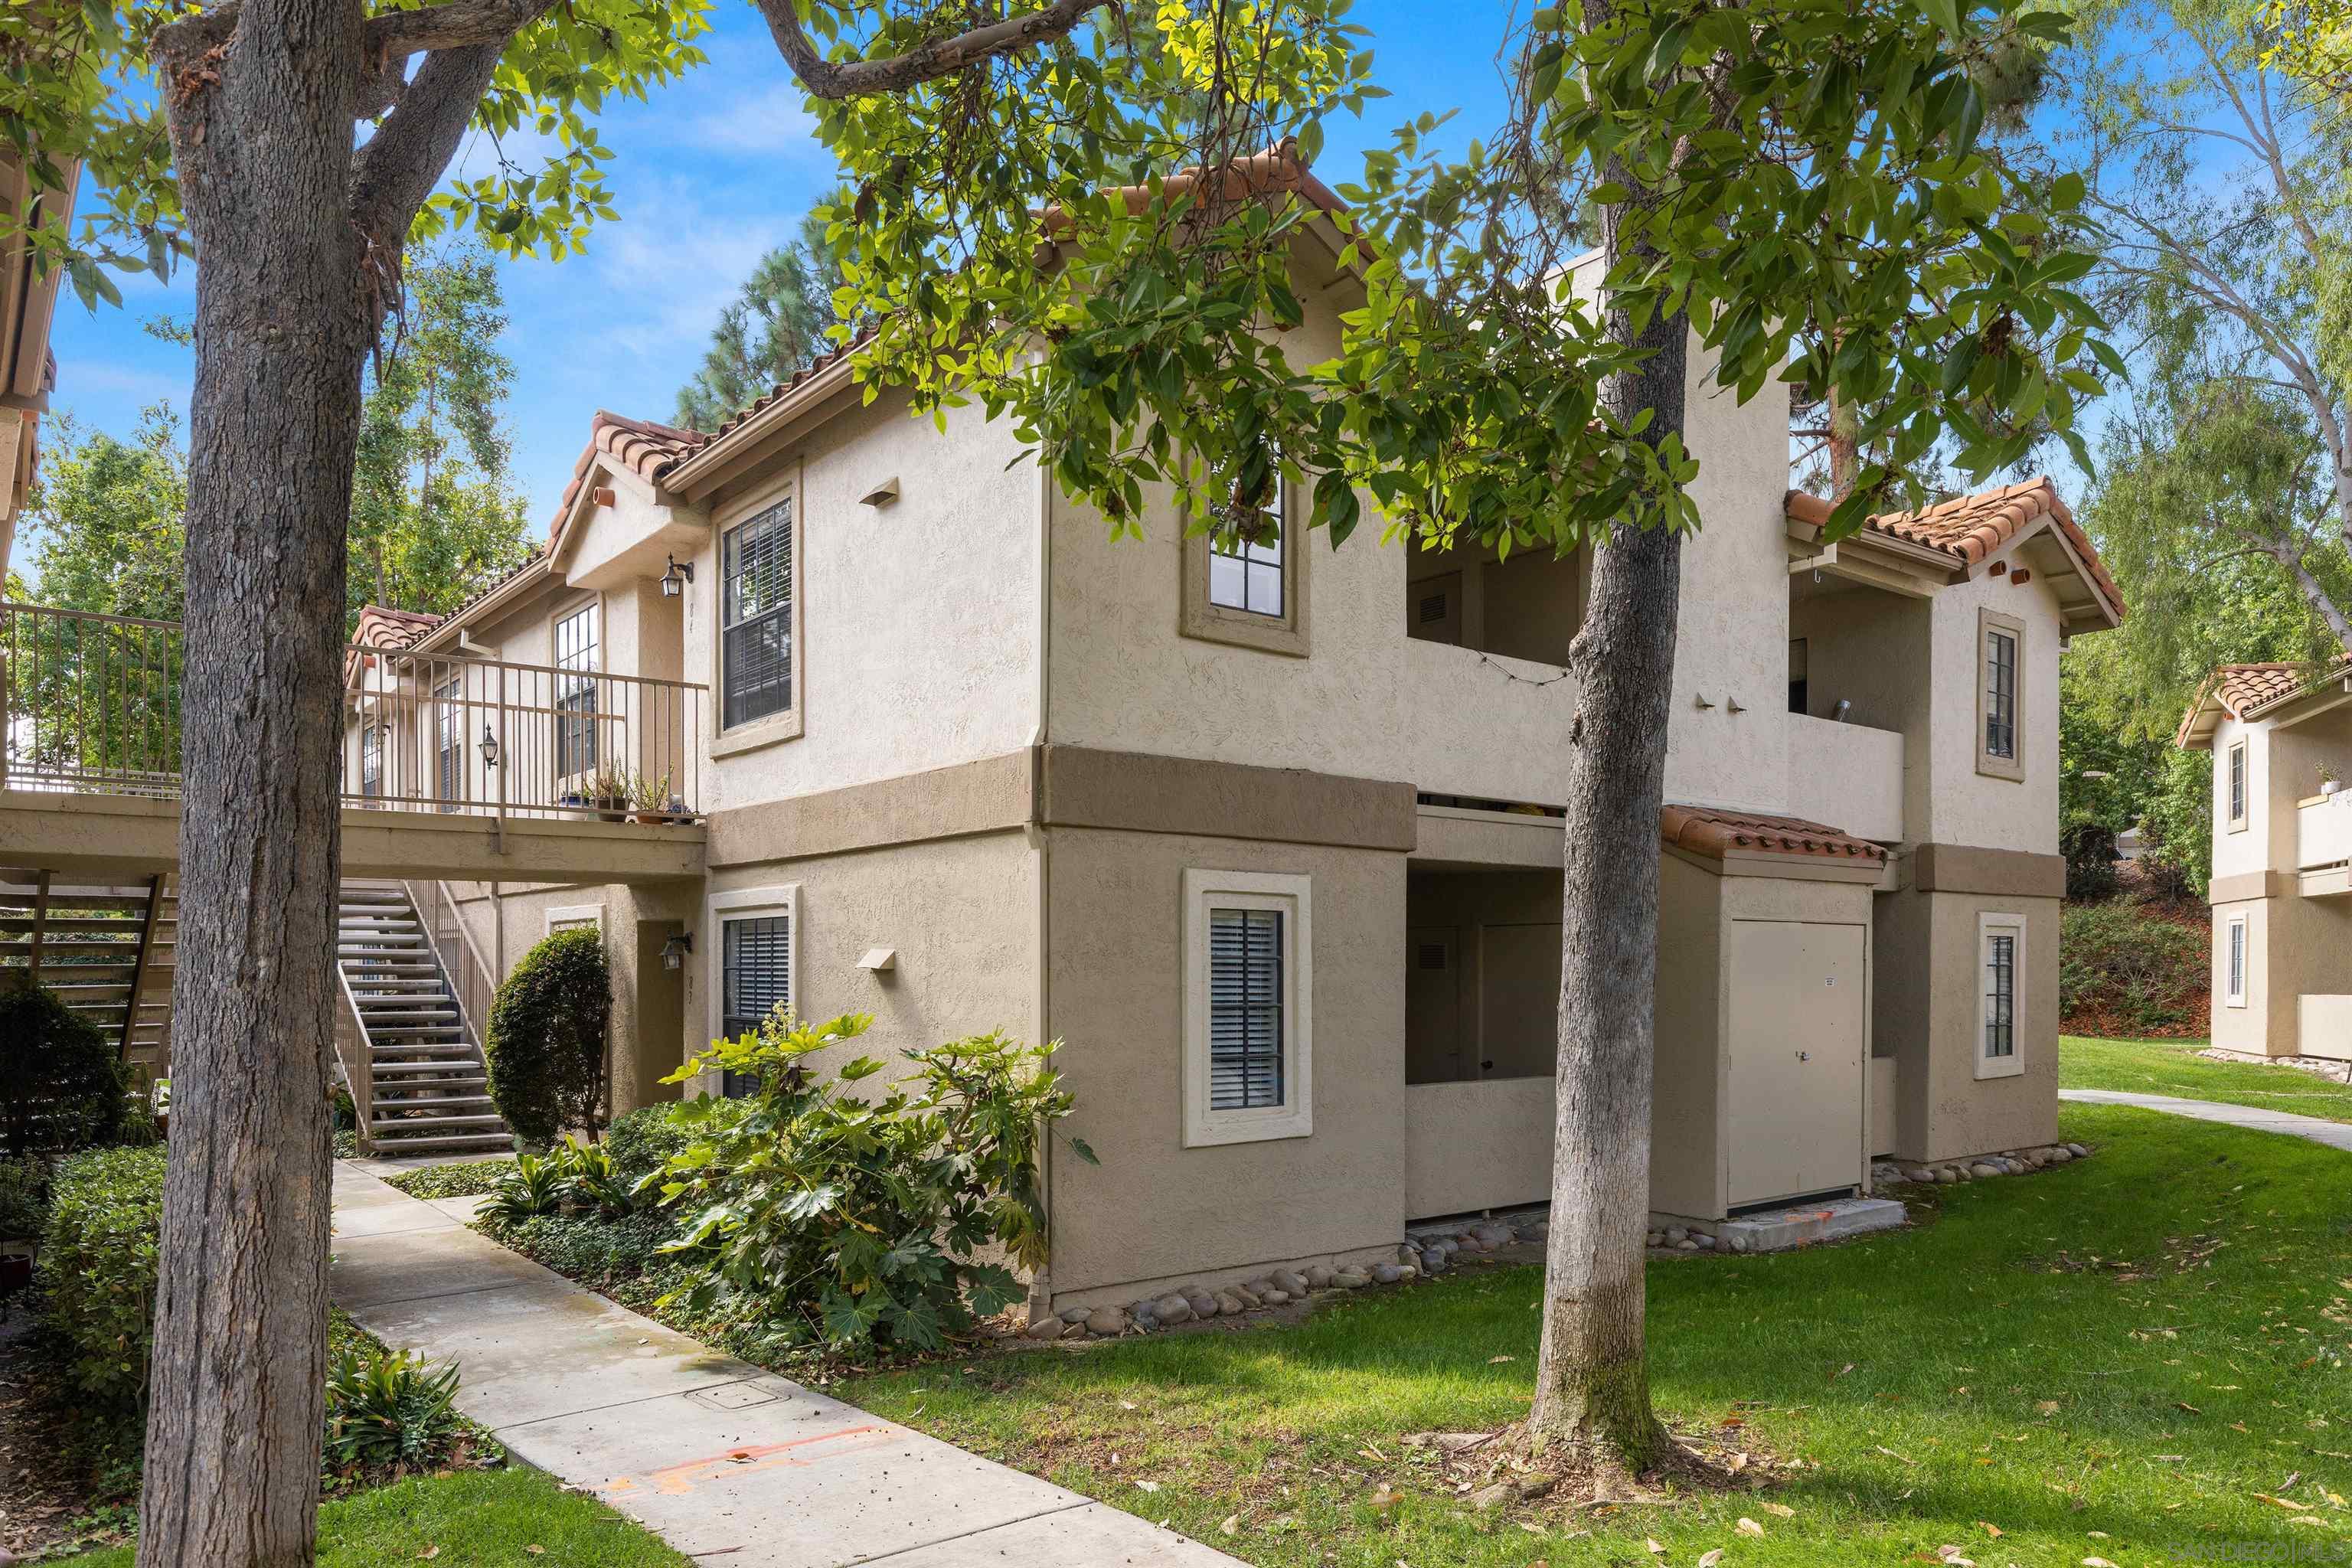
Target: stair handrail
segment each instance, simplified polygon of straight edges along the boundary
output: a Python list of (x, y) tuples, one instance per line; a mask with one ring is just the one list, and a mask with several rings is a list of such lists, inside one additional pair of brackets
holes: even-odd
[[(415, 883), (402, 883), (426, 931), (428, 943), (457, 1004), (461, 1025), (486, 1064), (488, 1059), (484, 1037), (488, 1009), (497, 991), (493, 973), (446, 880), (435, 879), (428, 884), (432, 889), (431, 910)], [(445, 909), (460, 940), (455, 965), (442, 947), (440, 915)]]
[(334, 1048), (353, 1101), (358, 1145), (364, 1154), (374, 1151), (372, 1132), (373, 1073), (365, 1025), (339, 955), (335, 967), (338, 985), (344, 1004), (334, 1032)]

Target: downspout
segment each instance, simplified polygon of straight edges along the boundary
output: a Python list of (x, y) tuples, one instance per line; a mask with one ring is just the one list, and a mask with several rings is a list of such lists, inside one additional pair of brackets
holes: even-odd
[[(1054, 480), (1046, 464), (1034, 462), (1038, 486), (1036, 615), (1034, 646), (1036, 650), (1035, 717), (1030, 746), (1030, 803), (1025, 831), (1031, 851), (1034, 883), (1033, 890), (1033, 938), (1035, 952), (1037, 1008), (1034, 1038), (1041, 1045), (1051, 1040), (1049, 895), (1050, 841), (1044, 826), (1044, 749), (1050, 738), (1050, 694)], [(1053, 1152), (1050, 1124), (1038, 1129), (1038, 1182), (1049, 1257), (1030, 1280), (1029, 1319), (1033, 1322), (1053, 1314), (1050, 1256), (1055, 1232), (1052, 1201)]]

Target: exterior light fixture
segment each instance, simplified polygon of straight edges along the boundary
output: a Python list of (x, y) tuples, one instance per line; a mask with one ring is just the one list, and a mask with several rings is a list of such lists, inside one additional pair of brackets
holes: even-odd
[(682, 932), (670, 936), (666, 942), (661, 953), (664, 968), (675, 971), (682, 968), (685, 956), (692, 951), (692, 933)]
[(674, 598), (681, 596), (685, 584), (693, 581), (694, 568), (692, 563), (679, 563), (671, 556), (667, 556), (667, 571), (660, 580), (663, 596)]
[(486, 721), (478, 747), (487, 769), (494, 769), (499, 765), (499, 744)]

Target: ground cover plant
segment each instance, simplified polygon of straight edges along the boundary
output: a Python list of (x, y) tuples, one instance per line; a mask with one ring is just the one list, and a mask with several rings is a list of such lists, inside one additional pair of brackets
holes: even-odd
[(2211, 1100), (2352, 1123), (2352, 1086), (2290, 1067), (2213, 1060), (2201, 1056), (2206, 1040), (2095, 1039), (2069, 1036), (2061, 1038), (2061, 1087), (2107, 1089)]
[(1088, 1348), (958, 1359), (855, 1380), (840, 1392), (857, 1404), (1190, 1533), (1254, 1564), (1490, 1568), (1717, 1562), (1724, 1568), (1969, 1561), (2028, 1568), (2189, 1561), (2195, 1553), (2332, 1552), (2352, 1540), (2351, 1240), (2344, 1200), (2347, 1156), (2318, 1145), (2122, 1109), (2068, 1108), (2063, 1133), (2099, 1147), (2097, 1160), (1919, 1194), (1916, 1227), (1841, 1247), (1765, 1256), (1661, 1260), (1649, 1266), (1651, 1367), (1660, 1407), (1675, 1428), (1748, 1458), (1732, 1490), (1624, 1510), (1574, 1510), (1542, 1500), (1489, 1512), (1473, 1509), (1407, 1436), (1429, 1431), (1490, 1431), (1525, 1413), (1534, 1370), (1540, 1272), (1512, 1267), (1349, 1299), (1294, 1327), (1167, 1333)]
[(388, 1184), (411, 1196), (428, 1201), (455, 1197), (483, 1195), (492, 1191), (500, 1178), (516, 1167), (512, 1159), (465, 1161), (400, 1172), (386, 1178)]
[[(520, 1468), (422, 1476), (327, 1504), (319, 1511), (319, 1568), (408, 1568), (427, 1560), (440, 1568), (486, 1568), (492, 1564), (593, 1564), (597, 1568), (686, 1568), (690, 1561), (593, 1498), (567, 1490), (543, 1472)], [(75, 1568), (129, 1568), (133, 1557), (129, 1548), (116, 1548), (65, 1559)]]

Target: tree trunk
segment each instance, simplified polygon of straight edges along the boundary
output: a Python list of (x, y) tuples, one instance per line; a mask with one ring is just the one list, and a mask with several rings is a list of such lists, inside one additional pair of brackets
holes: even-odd
[[(1646, 1470), (1666, 1454), (1667, 1437), (1652, 1412), (1645, 1362), (1644, 1236), (1648, 1226), (1661, 806), (1678, 610), (1680, 536), (1666, 528), (1621, 525), (1596, 552), (1589, 611), (1570, 652), (1581, 686), (1567, 790), (1554, 1173), (1541, 1345), (1529, 1440), (1581, 1468)], [(1635, 371), (1612, 377), (1601, 392), (1605, 407), (1620, 421), (1654, 411), (1642, 439), (1657, 444), (1685, 428), (1687, 321), (1680, 313), (1656, 318), (1637, 335), (1623, 310), (1610, 312), (1613, 333), (1651, 354)]]
[(167, 94), (184, 195), (200, 247), (188, 481), (181, 912), (173, 994), (173, 1107), (138, 1560), (142, 1568), (282, 1568), (313, 1560), (322, 1417), (331, 1168), (327, 1100), (339, 847), (341, 628), (364, 334), (363, 247), (347, 208), (362, 13), (348, 0), (244, 0), (232, 47), (206, 57), (218, 77)]

